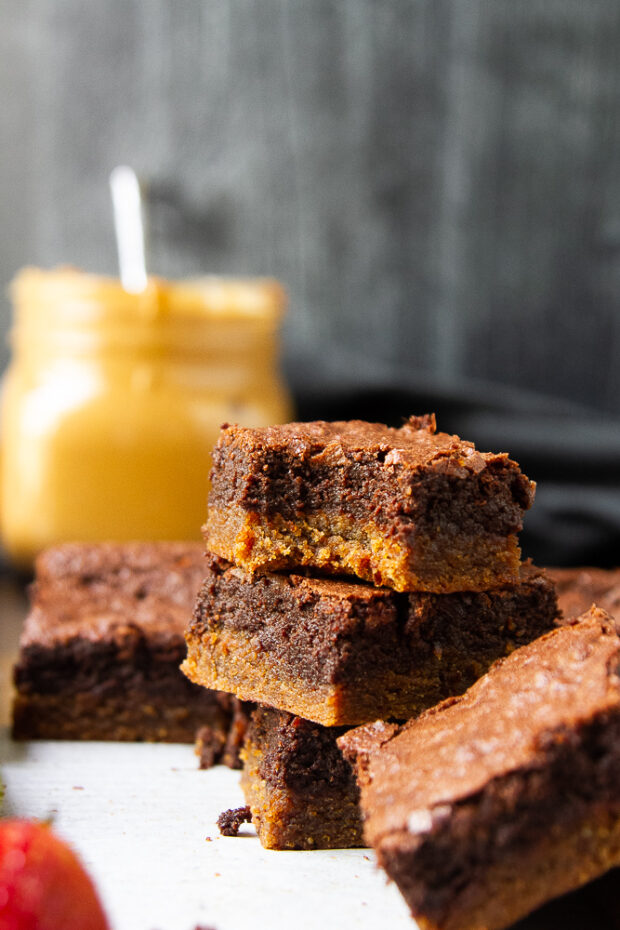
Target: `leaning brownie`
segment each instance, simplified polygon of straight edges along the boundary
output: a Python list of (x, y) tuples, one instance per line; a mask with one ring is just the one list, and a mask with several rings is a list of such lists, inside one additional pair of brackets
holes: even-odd
[(499, 662), (463, 696), (448, 700), (400, 728), (380, 723), (351, 731), (338, 741), (347, 758), (356, 760), (367, 842), (375, 848), (380, 863), (399, 887), (419, 925), (426, 930), (499, 930), (549, 899), (577, 887), (620, 863), (620, 639), (607, 614), (594, 608), (577, 622), (558, 628)]
[(488, 591), (438, 595), (426, 593), (401, 594), (357, 582), (271, 573), (253, 576), (213, 555), (207, 557), (205, 577), (187, 635), (188, 656), (182, 668), (191, 680), (207, 687), (234, 693), (237, 697), (270, 705), (327, 726), (361, 724), (382, 716), (405, 720), (452, 694), (461, 693), (482, 675), (496, 659), (552, 629), (558, 611), (553, 586), (543, 573), (529, 564), (522, 565), (519, 582)]
[(568, 619), (578, 616), (594, 604), (605, 610), (620, 623), (620, 568), (606, 569), (584, 567), (580, 568), (554, 568), (546, 570), (555, 584), (558, 596), (558, 603), (564, 617)]
[(337, 747), (336, 740), (343, 732), (342, 728), (326, 728), (289, 714), (265, 707), (258, 707), (251, 716), (242, 756), (244, 761), (241, 785), (262, 845), (274, 849), (308, 849), (353, 847), (363, 845), (359, 801), (359, 792), (351, 767)]
[(15, 738), (193, 741), (198, 727), (207, 724), (217, 745), (221, 734), (227, 735), (231, 714), (229, 697), (192, 685), (178, 669), (185, 652), (183, 632), (204, 573), (204, 554), (199, 543), (155, 543), (145, 544), (63, 545), (45, 552), (37, 561), (31, 611), (24, 626), (14, 678), (17, 691), (13, 711), (13, 734)]
[(454, 436), (435, 432), (435, 417), (411, 417), (399, 430), (361, 421), (296, 423), (260, 429), (225, 426), (213, 454), (208, 520), (204, 531), (208, 549), (251, 572), (307, 566), (329, 573), (347, 574), (401, 591), (422, 590), (439, 593), (485, 589), (519, 579), (519, 550), (515, 534), (521, 529), (523, 512), (533, 503), (534, 486), (505, 454), (478, 453), (473, 445)]

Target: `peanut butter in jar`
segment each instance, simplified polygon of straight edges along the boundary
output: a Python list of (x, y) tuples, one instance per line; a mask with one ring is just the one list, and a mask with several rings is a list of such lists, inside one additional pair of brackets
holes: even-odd
[(292, 418), (291, 401), (277, 371), (278, 332), (286, 301), (284, 290), (276, 280), (205, 278), (172, 282), (150, 277), (146, 291), (128, 294), (117, 280), (68, 269), (24, 269), (13, 282), (14, 322), (11, 338), (13, 357), (5, 378), (2, 402), (1, 528), (3, 545), (14, 564), (28, 569), (38, 551), (53, 543), (70, 541), (198, 539), (205, 516), (211, 451), (224, 421), (260, 427)]

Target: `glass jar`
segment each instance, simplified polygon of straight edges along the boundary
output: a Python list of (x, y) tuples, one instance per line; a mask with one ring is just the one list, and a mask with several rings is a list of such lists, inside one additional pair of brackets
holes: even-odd
[(118, 281), (69, 269), (46, 271), (25, 268), (11, 285), (15, 314), (11, 340), (13, 358), (6, 375), (2, 403), (1, 519), (3, 545), (14, 563), (27, 568), (38, 551), (58, 541), (198, 539), (205, 516), (211, 451), (223, 421), (258, 426), (287, 421), (292, 415), (290, 398), (277, 373), (277, 333), (285, 305), (285, 293), (276, 280), (204, 278), (171, 283), (151, 277), (146, 291), (138, 295), (125, 292)]

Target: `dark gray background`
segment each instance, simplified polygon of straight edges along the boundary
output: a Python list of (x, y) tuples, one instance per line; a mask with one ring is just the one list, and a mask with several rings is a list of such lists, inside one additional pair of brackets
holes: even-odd
[[(277, 274), (290, 288), (291, 308), (285, 329), (286, 368), (296, 386), (319, 374), (354, 384), (377, 380), (458, 387), (473, 380), (515, 385), (620, 416), (620, 4), (613, 0), (162, 0), (0, 0), (1, 152), (0, 284), (4, 288), (22, 264), (72, 263), (93, 271), (116, 271), (107, 174), (116, 163), (129, 162), (149, 182), (151, 195), (151, 268), (165, 276), (208, 271)], [(1, 305), (2, 328), (8, 327), (9, 301)]]

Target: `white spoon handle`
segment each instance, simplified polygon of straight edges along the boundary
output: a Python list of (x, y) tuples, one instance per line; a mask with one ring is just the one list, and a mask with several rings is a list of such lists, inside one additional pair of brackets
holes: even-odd
[(112, 198), (115, 230), (117, 242), (121, 282), (125, 290), (131, 293), (140, 293), (147, 288), (147, 278), (145, 254), (145, 240), (140, 187), (136, 174), (132, 168), (125, 166), (118, 166), (110, 173), (110, 186)]

